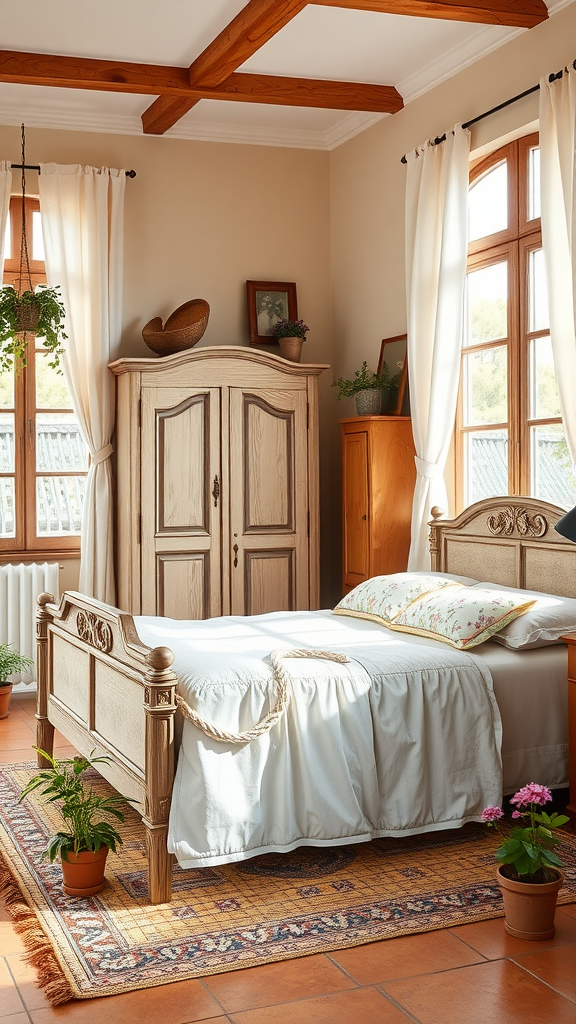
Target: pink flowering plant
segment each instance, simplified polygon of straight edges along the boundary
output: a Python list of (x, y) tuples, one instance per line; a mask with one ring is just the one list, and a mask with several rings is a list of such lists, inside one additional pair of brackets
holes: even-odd
[[(554, 851), (560, 841), (551, 831), (569, 822), (569, 817), (555, 813), (549, 815), (542, 807), (553, 798), (549, 788), (535, 783), (530, 783), (518, 791), (509, 802), (516, 807), (512, 814), (512, 819), (519, 821), (523, 819), (526, 823), (513, 828), (507, 838), (497, 850), (495, 856), (504, 865), (509, 865), (510, 869), (504, 872), (508, 877), (531, 883), (540, 883), (554, 880), (548, 868), (558, 868), (564, 866)], [(490, 826), (498, 828), (498, 823), (504, 814), (501, 808), (494, 806), (487, 806), (482, 813), (482, 820)]]

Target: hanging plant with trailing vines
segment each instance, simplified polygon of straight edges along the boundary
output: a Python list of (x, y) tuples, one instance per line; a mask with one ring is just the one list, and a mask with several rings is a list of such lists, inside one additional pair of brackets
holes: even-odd
[(7, 285), (0, 288), (0, 371), (11, 370), (15, 362), (25, 366), (29, 339), (38, 336), (44, 339), (44, 347), (52, 356), (49, 366), (58, 369), (63, 351), (62, 343), (67, 337), (64, 331), (65, 311), (58, 288), (41, 285), (34, 291), (31, 278), (26, 233), (25, 131), (23, 124), (21, 128), (22, 140), (22, 222), (18, 286)]

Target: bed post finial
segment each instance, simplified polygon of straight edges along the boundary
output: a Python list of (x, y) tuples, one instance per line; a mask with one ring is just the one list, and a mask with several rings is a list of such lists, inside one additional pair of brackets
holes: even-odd
[[(48, 626), (52, 620), (52, 616), (47, 606), (55, 601), (53, 595), (48, 593), (43, 593), (38, 596), (37, 601), (38, 606), (36, 627), (37, 647), (37, 706), (35, 718), (37, 722), (36, 733), (36, 745), (47, 753), (53, 755), (54, 726), (49, 722), (48, 715)], [(49, 762), (40, 755), (37, 755), (38, 767), (49, 767)]]
[(440, 522), (445, 516), (445, 511), (438, 506), (431, 507), (432, 522), (429, 524), (430, 528), (429, 533), (429, 546), (431, 558), (431, 567), (432, 571), (442, 571), (441, 560), (441, 552), (438, 539), (437, 528)]
[(147, 668), (145, 681), (144, 708), (146, 715), (146, 763), (145, 774), (147, 782), (143, 820), (145, 826), (148, 858), (148, 881), (150, 901), (155, 904), (169, 902), (171, 898), (172, 859), (167, 849), (168, 818), (174, 775), (174, 717), (176, 712), (175, 695), (176, 676), (171, 668), (174, 658), (171, 650), (166, 647), (156, 647), (146, 655)]

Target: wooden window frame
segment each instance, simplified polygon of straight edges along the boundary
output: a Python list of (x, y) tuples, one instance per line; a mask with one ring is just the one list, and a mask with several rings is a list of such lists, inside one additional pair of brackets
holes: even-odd
[[(508, 492), (511, 496), (531, 494), (530, 433), (531, 427), (562, 422), (561, 417), (530, 417), (529, 371), (530, 340), (549, 336), (549, 329), (529, 332), (529, 284), (528, 269), (529, 253), (542, 247), (540, 218), (528, 220), (528, 164), (530, 151), (539, 144), (538, 134), (531, 134), (501, 148), (472, 165), (469, 186), (504, 160), (508, 161), (508, 199), (509, 221), (507, 228), (469, 243), (467, 270), (478, 269), (499, 262), (504, 255), (508, 260), (508, 332), (506, 338), (463, 347), (455, 432), (455, 494), (457, 511), (461, 511), (467, 503), (465, 495), (465, 438), (467, 433), (503, 429), (508, 430)], [(508, 380), (507, 397), (507, 423), (464, 426), (463, 370), (465, 355), (497, 347), (506, 343)]]
[[(1, 475), (14, 477), (15, 525), (15, 536), (0, 538), (0, 564), (18, 559), (28, 561), (80, 556), (81, 535), (38, 536), (36, 532), (36, 476), (86, 476), (87, 472), (36, 471), (36, 413), (68, 413), (74, 410), (37, 408), (35, 383), (36, 353), (43, 353), (42, 347), (30, 344), (26, 365), (16, 365), (14, 371), (14, 408), (2, 410), (14, 413), (14, 472)], [(11, 233), (11, 251), (4, 260), (3, 284), (18, 284), (22, 217), (21, 197), (13, 196), (10, 205)], [(39, 199), (27, 196), (26, 203), (27, 241), (29, 254), (32, 255), (32, 235), (33, 213), (40, 210)], [(29, 258), (32, 287), (46, 283), (45, 262)]]

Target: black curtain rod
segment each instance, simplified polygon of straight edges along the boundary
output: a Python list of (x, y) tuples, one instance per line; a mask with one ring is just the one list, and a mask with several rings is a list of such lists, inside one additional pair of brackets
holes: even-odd
[[(507, 100), (463, 124), (463, 129), (466, 129), (479, 122), (485, 118), (501, 110), (527, 96), (540, 90), (540, 84), (538, 84)], [(561, 78), (564, 72), (561, 69), (558, 73), (549, 73), (548, 80), (550, 83)], [(440, 144), (446, 140), (446, 133), (433, 139), (434, 146)], [(407, 164), (407, 158), (405, 154), (401, 159), (402, 163)], [(576, 70), (576, 58), (571, 66)]]
[[(11, 166), (12, 169), (33, 170), (41, 173), (40, 165), (27, 165), (12, 163)], [(125, 172), (127, 178), (136, 178), (136, 171), (132, 169)]]

